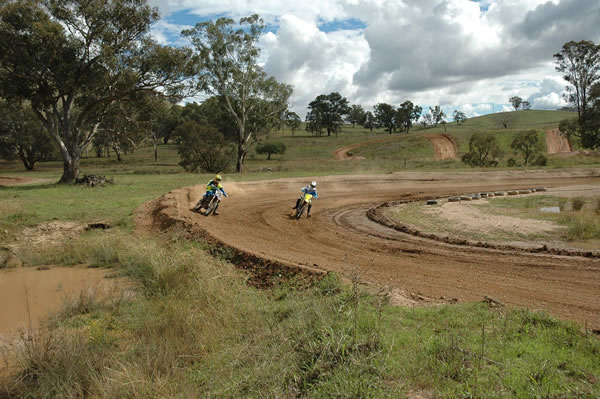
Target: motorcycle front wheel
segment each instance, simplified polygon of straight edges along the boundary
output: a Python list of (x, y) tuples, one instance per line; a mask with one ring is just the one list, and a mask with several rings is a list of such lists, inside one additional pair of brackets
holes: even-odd
[(295, 219), (300, 219), (300, 217), (301, 217), (305, 207), (305, 202), (303, 201), (298, 207), (296, 212)]
[(217, 200), (213, 199), (212, 199), (208, 205), (205, 212), (205, 216), (209, 216), (215, 209), (218, 202)]

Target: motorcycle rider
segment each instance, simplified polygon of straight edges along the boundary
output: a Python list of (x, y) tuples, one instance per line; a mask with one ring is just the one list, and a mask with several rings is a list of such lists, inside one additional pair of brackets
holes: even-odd
[[(316, 187), (317, 183), (316, 181), (312, 181), (310, 184), (302, 188), (301, 190), (303, 193), (307, 193), (312, 194), (313, 198), (318, 199), (317, 191)], [(310, 214), (312, 205), (312, 203), (308, 203), (307, 213), (307, 217), (310, 218)], [(297, 209), (302, 199), (302, 197), (297, 199), (296, 204), (292, 209)]]
[[(204, 193), (203, 198), (207, 198), (207, 197), (215, 195), (216, 190), (220, 190), (226, 198), (228, 196), (220, 182), (222, 181), (222, 179), (221, 175), (217, 174), (216, 176), (207, 183), (206, 190), (208, 190)], [(214, 211), (214, 215), (218, 215), (219, 213), (217, 211), (219, 205), (218, 202)]]

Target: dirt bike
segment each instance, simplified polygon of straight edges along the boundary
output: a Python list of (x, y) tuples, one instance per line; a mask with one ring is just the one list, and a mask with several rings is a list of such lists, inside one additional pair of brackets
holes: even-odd
[(305, 208), (307, 208), (311, 203), (313, 196), (312, 194), (308, 193), (304, 193), (297, 205), (296, 210), (295, 219), (300, 219)]
[(208, 216), (215, 211), (218, 207), (223, 194), (220, 190), (216, 190), (212, 195), (206, 195), (201, 198), (194, 207), (193, 210), (196, 212), (200, 212), (201, 209), (205, 209), (204, 216)]

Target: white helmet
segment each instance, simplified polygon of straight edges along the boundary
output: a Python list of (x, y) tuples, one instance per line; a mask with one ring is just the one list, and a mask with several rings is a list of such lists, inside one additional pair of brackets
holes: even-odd
[(314, 187), (312, 188), (316, 187), (317, 183), (316, 181), (312, 181), (310, 185), (312, 186), (310, 187)]

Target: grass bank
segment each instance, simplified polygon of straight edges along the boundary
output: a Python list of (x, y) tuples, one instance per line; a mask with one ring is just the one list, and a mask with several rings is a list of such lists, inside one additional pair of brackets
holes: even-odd
[(560, 322), (542, 313), (510, 309), (479, 303), (408, 309), (388, 306), (385, 293), (367, 294), (360, 284), (360, 267), (353, 284), (344, 287), (333, 273), (310, 287), (297, 288), (292, 281), (265, 292), (246, 286), (244, 274), (225, 261), (209, 256), (202, 245), (174, 236), (168, 241), (136, 237), (120, 229), (104, 232), (88, 232), (75, 241), (41, 250), (34, 263), (82, 263), (113, 268), (116, 274), (128, 276), (139, 284), (139, 293), (133, 300), (85, 306), (57, 315), (49, 325), (18, 345), (17, 358), (22, 371), (2, 381), (2, 397), (36, 398), (41, 397), (134, 397), (415, 397), (492, 397), (497, 398), (596, 397), (600, 392), (597, 382), (600, 372), (600, 341), (572, 324)]

